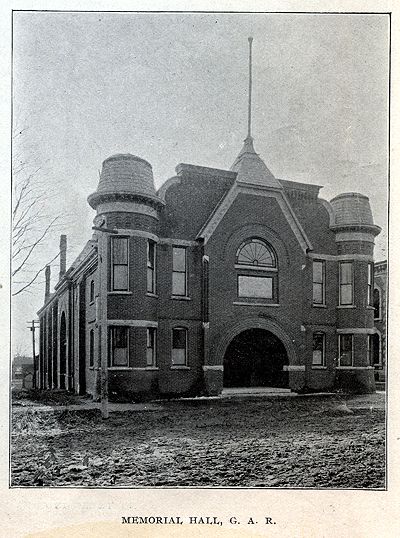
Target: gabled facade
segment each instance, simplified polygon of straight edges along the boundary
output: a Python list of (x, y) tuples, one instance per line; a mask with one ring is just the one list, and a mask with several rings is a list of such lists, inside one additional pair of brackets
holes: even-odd
[(40, 312), (40, 386), (64, 388), (98, 397), (106, 365), (109, 393), (117, 397), (145, 397), (180, 395), (214, 395), (231, 386), (282, 386), (297, 391), (339, 390), (374, 391), (374, 371), (370, 351), (371, 336), (375, 334), (373, 295), (373, 240), (380, 230), (373, 221), (368, 198), (358, 193), (344, 193), (328, 202), (318, 197), (320, 186), (276, 179), (256, 152), (249, 136), (230, 171), (180, 163), (174, 175), (155, 193), (151, 164), (131, 154), (114, 155), (104, 161), (98, 189), (87, 199), (95, 212), (93, 237), (68, 272), (61, 266), (60, 279), (53, 294), (47, 289), (45, 304)]

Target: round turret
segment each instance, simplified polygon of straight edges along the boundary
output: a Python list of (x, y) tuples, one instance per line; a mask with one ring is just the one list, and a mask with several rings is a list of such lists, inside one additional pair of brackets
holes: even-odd
[(368, 197), (359, 193), (352, 192), (338, 195), (334, 198), (330, 202), (334, 211), (335, 219), (335, 225), (340, 226), (367, 225), (367, 226), (374, 225), (372, 213), (370, 206)]
[(153, 177), (152, 167), (147, 161), (139, 157), (129, 154), (116, 154), (106, 159), (103, 164), (97, 191), (88, 197), (88, 202), (92, 208), (96, 209), (98, 205), (111, 200), (136, 201), (144, 201), (154, 206), (162, 205), (162, 201), (156, 196)]
[(380, 232), (381, 228), (374, 224), (373, 217), (368, 197), (362, 194), (354, 192), (340, 194), (330, 201), (333, 213), (333, 221), (330, 225), (330, 229), (335, 232), (335, 238), (337, 245), (339, 254), (367, 254), (372, 255), (373, 251), (374, 239)]

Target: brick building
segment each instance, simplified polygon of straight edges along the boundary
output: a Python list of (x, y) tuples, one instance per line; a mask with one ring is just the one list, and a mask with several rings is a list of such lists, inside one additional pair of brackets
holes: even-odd
[(63, 388), (97, 396), (103, 377), (108, 374), (109, 394), (130, 397), (219, 394), (224, 387), (255, 386), (289, 387), (297, 392), (339, 388), (367, 392), (375, 389), (372, 349), (376, 332), (374, 318), (374, 277), (373, 258), (374, 238), (381, 230), (374, 224), (368, 197), (354, 192), (341, 194), (329, 202), (317, 196), (321, 187), (275, 178), (255, 150), (250, 135), (229, 171), (180, 163), (175, 174), (155, 192), (151, 164), (131, 154), (117, 154), (104, 160), (97, 190), (87, 200), (95, 211), (94, 234), (72, 265), (66, 272), (66, 238), (62, 235), (59, 280), (51, 294), (48, 270), (44, 305), (40, 311), (40, 355), (38, 381), (41, 387)]
[(373, 298), (376, 333), (373, 337), (372, 358), (371, 362), (375, 368), (375, 379), (378, 381), (385, 381), (386, 377), (386, 359), (387, 355), (386, 342), (386, 327), (387, 323), (386, 318), (387, 313), (386, 304), (387, 276), (387, 261), (383, 261), (374, 264), (374, 296)]

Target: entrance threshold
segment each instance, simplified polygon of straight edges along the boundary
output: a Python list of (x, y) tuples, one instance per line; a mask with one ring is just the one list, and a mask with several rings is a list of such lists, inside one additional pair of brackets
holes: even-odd
[(242, 395), (268, 395), (293, 394), (289, 388), (271, 387), (232, 387), (228, 388), (224, 388), (222, 392), (222, 397), (226, 397)]

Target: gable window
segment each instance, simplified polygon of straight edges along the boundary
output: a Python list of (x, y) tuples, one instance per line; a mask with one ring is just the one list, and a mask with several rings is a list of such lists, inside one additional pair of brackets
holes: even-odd
[(367, 292), (367, 305), (372, 307), (374, 298), (373, 297), (373, 265), (372, 263), (368, 263)]
[(177, 296), (187, 296), (187, 249), (184, 247), (173, 247), (173, 262), (172, 285), (172, 295)]
[(340, 334), (339, 337), (339, 366), (353, 366), (353, 334)]
[(128, 284), (128, 237), (111, 237), (111, 287), (112, 291), (127, 291), (129, 287)]
[(353, 305), (353, 262), (341, 262), (339, 268), (339, 305)]
[(91, 329), (89, 335), (89, 366), (92, 367), (94, 366), (94, 331), (95, 330)]
[(156, 244), (153, 240), (148, 240), (147, 245), (147, 292), (155, 294), (156, 292)]
[(236, 253), (235, 268), (241, 272), (237, 276), (237, 289), (238, 297), (243, 298), (255, 299), (260, 298), (272, 302), (276, 302), (278, 293), (277, 264), (277, 260), (274, 250), (265, 242), (257, 238), (251, 238), (242, 243)]
[(110, 351), (109, 356), (109, 362), (110, 366), (128, 366), (128, 337), (129, 331), (128, 327), (115, 326), (117, 327), (110, 327), (109, 340), (109, 347)]
[(152, 327), (148, 328), (147, 329), (147, 340), (146, 359), (146, 363), (148, 367), (155, 367), (156, 365), (156, 328)]
[(276, 268), (276, 258), (272, 249), (263, 241), (259, 239), (253, 238), (244, 242), (237, 251), (236, 258), (236, 264), (254, 267), (261, 267)]
[(94, 280), (91, 280), (90, 285), (90, 303), (92, 303), (94, 302), (95, 290)]
[(174, 328), (172, 331), (172, 366), (187, 366), (187, 328)]
[(374, 315), (374, 319), (376, 320), (380, 320), (381, 318), (381, 308), (380, 293), (379, 289), (375, 288), (373, 292), (373, 299)]
[(315, 332), (313, 335), (313, 349), (312, 366), (325, 366), (325, 333), (319, 332)]
[(325, 261), (313, 261), (313, 305), (325, 305)]

